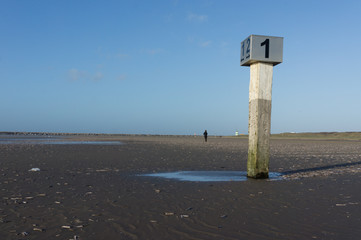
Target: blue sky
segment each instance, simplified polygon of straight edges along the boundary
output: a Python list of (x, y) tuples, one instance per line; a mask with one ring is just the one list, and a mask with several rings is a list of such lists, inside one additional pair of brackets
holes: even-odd
[(304, 0), (300, 1), (278, 0), (269, 1), (215, 0), (176, 0), (73, 1), (36, 1), (0, 0), (0, 80), (1, 86), (0, 103), (0, 131), (30, 131), (98, 133), (173, 134), (201, 134), (206, 128), (211, 135), (232, 135), (237, 130), (241, 133), (248, 133), (248, 119), (249, 67), (240, 67), (240, 42), (251, 34), (278, 36), (284, 37), (283, 63), (274, 67), (272, 97), (272, 133), (286, 132), (361, 131), (361, 111), (358, 107), (361, 102), (361, 1), (324, 1)]

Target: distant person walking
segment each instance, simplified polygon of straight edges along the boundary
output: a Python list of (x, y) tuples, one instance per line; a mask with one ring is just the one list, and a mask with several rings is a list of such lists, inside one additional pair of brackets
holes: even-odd
[(206, 129), (203, 134), (204, 136), (205, 142), (207, 142), (207, 138), (208, 134)]

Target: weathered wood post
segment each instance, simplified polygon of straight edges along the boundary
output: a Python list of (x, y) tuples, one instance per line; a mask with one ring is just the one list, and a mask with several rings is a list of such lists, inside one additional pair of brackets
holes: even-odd
[(250, 66), (249, 106), (249, 142), (247, 168), (247, 176), (251, 178), (268, 178), (269, 170), (269, 153), (270, 149), (269, 144), (271, 121), (272, 84), (273, 72), (273, 66), (282, 62), (283, 52), (283, 37), (276, 37), (251, 35), (241, 43), (241, 66)]

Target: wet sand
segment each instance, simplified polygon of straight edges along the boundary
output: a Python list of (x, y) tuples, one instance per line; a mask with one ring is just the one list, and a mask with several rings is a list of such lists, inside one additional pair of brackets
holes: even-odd
[[(105, 141), (122, 141), (123, 145), (77, 144), (0, 144), (0, 239), (173, 239), (351, 239), (361, 239), (361, 141), (288, 140), (276, 139), (271, 140), (271, 150), (270, 171), (284, 173), (284, 180), (278, 181), (257, 180), (217, 182), (186, 182), (160, 178), (137, 176), (144, 173), (201, 170), (224, 171), (245, 171), (247, 158), (247, 139), (210, 137), (206, 144), (201, 137), (107, 136), (87, 137), (75, 136), (68, 140)], [(33, 173), (30, 168), (40, 168)]]

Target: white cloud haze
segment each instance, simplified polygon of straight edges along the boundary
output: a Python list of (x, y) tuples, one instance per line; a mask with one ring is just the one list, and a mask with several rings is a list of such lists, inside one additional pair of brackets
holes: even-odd
[(77, 81), (81, 79), (86, 77), (86, 72), (82, 71), (80, 71), (77, 69), (70, 69), (68, 72), (68, 73), (70, 80), (75, 81)]
[(193, 22), (204, 22), (208, 20), (208, 16), (206, 15), (200, 15), (192, 13), (188, 13), (187, 18), (188, 21)]
[(98, 81), (102, 80), (104, 77), (104, 76), (101, 72), (97, 72), (93, 75), (94, 74), (89, 74), (88, 72), (76, 69), (77, 68), (73, 68), (68, 71), (68, 76), (71, 81), (89, 80)]
[(93, 78), (94, 81), (101, 81), (99, 80), (103, 79), (104, 76), (103, 75), (101, 72), (97, 72)]
[(209, 41), (203, 41), (205, 42), (201, 42), (200, 45), (202, 47), (206, 47), (211, 46), (209, 45), (213, 42)]

